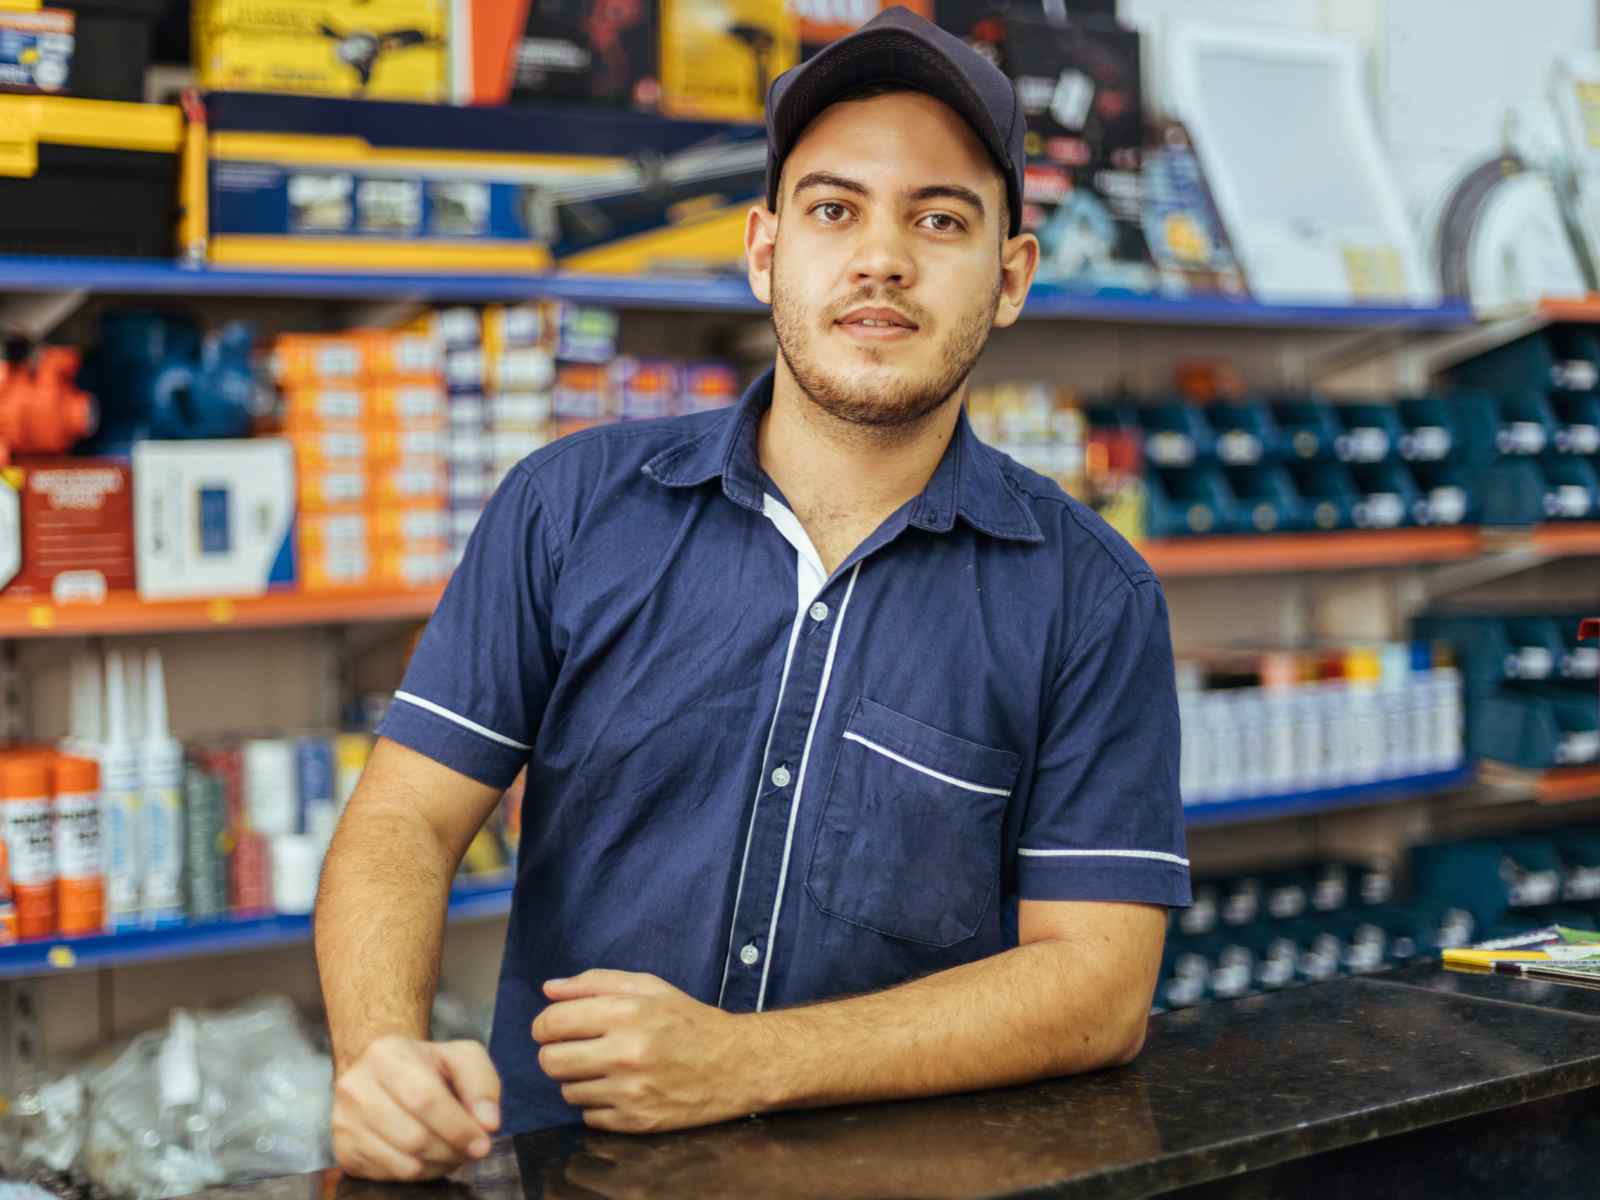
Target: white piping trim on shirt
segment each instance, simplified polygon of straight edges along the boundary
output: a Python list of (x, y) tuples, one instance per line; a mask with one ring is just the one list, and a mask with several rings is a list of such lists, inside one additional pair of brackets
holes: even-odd
[(862, 564), (858, 561), (852, 571), (845, 595), (837, 615), (803, 752), (790, 811), (786, 840), (776, 895), (776, 901), (770, 923), (766, 953), (756, 1011), (763, 1011), (778, 922), (781, 912), (796, 823), (817, 725), (826, 699), (842, 627)]
[(1044, 857), (1117, 857), (1147, 859), (1168, 862), (1186, 867), (1190, 865), (1189, 859), (1165, 852), (1136, 850), (1028, 849), (1019, 848), (1017, 852), (1021, 856)]
[(1011, 794), (1009, 790), (976, 784), (938, 771), (925, 766), (892, 751), (853, 732), (847, 731), (844, 735), (845, 740), (856, 742), (868, 749), (909, 768), (945, 783), (977, 793), (1006, 797)]
[(405, 691), (397, 690), (394, 694), (394, 698), (411, 704), (469, 730), (485, 738), (508, 747), (525, 751), (531, 750), (531, 746), (507, 737), (435, 703)]
[(796, 612), (780, 685), (780, 690), (762, 757), (762, 774), (758, 783), (755, 804), (750, 818), (735, 903), (732, 916), (723, 978), (717, 1004), (721, 1009), (730, 975), (745, 877), (756, 818), (759, 810), (760, 796), (765, 784), (765, 765), (769, 756), (777, 722), (782, 711), (782, 703), (800, 630), (806, 615), (802, 608)]

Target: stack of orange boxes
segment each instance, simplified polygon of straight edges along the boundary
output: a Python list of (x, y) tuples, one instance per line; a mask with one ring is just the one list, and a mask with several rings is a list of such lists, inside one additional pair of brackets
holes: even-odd
[(275, 370), (284, 393), (285, 431), (295, 448), (299, 488), (299, 544), (301, 588), (310, 591), (362, 588), (384, 590), (426, 587), (442, 582), (449, 573), (446, 464), (447, 414), (440, 348), (430, 332), (365, 330), (333, 335), (289, 334), (277, 339)]

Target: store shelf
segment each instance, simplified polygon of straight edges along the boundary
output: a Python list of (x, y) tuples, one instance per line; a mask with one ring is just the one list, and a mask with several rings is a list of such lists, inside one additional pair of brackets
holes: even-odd
[(1577, 522), (1573, 523), (1554, 523), (1538, 527), (1531, 532), (1531, 541), (1534, 548), (1552, 557), (1572, 557), (1590, 555), (1600, 555), (1600, 522)]
[(1465, 786), (1474, 780), (1475, 772), (1470, 766), (1453, 770), (1405, 778), (1298, 793), (1189, 804), (1184, 805), (1186, 825), (1196, 827), (1309, 815), (1341, 809), (1388, 803), (1444, 792)]
[(1537, 306), (1538, 313), (1547, 320), (1554, 323), (1600, 323), (1600, 295), (1592, 294), (1582, 299), (1543, 299)]
[(1485, 760), (1480, 766), (1479, 775), (1484, 784), (1513, 798), (1533, 800), (1541, 804), (1555, 805), (1600, 799), (1600, 765), (1580, 766), (1533, 770)]
[(410, 591), (313, 594), (282, 592), (255, 597), (173, 601), (143, 600), (132, 594), (113, 594), (102, 602), (55, 604), (17, 599), (0, 599), (0, 639), (199, 631), (229, 628), (260, 628), (426, 619), (438, 602), (441, 588)]
[(1457, 527), (1303, 534), (1245, 535), (1152, 540), (1139, 547), (1148, 564), (1163, 578), (1331, 570), (1469, 560), (1483, 551), (1483, 537), (1477, 528)]
[[(306, 272), (191, 268), (164, 261), (0, 256), (0, 294), (130, 294), (312, 298), (347, 300), (490, 302), (543, 296), (618, 307), (756, 313), (766, 311), (737, 276), (606, 276), (556, 273), (537, 275)], [(1463, 302), (1429, 306), (1374, 306), (1264, 305), (1249, 300), (1175, 299), (1128, 294), (1083, 293), (1042, 284), (1034, 287), (1025, 312), (1028, 317), (1135, 323), (1250, 327), (1456, 329), (1473, 324), (1473, 313)]]
[[(256, 950), (305, 943), (312, 937), (311, 916), (277, 916), (231, 918), (170, 928), (24, 942), (0, 948), (0, 979), (33, 977)], [(452, 893), (447, 918), (453, 922), (486, 919), (502, 915), (509, 910), (511, 891), (509, 879), (499, 878), (493, 882), (463, 886)]]

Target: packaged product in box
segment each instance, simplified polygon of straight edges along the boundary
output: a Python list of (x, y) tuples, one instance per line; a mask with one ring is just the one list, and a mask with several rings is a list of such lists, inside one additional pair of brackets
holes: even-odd
[(48, 597), (57, 602), (103, 599), (108, 591), (132, 589), (135, 581), (133, 488), (127, 463), (111, 459), (60, 459), (29, 462), (0, 470), (0, 586), (8, 596)]
[(426, 379), (438, 375), (442, 367), (442, 347), (431, 334), (400, 331), (373, 330), (364, 335), (366, 346), (365, 365), (370, 378)]
[(797, 19), (797, 33), (802, 58), (809, 58), (830, 43), (848, 35), (889, 7), (903, 7), (929, 20), (935, 20), (934, 0), (786, 0), (787, 6)]
[(466, 347), (447, 350), (444, 362), (444, 378), (451, 395), (481, 393), (487, 384), (487, 355), (481, 347)]
[(15, 254), (164, 257), (173, 256), (178, 186), (178, 152), (182, 139), (182, 122), (178, 107), (36, 95), (0, 95), (0, 214), (0, 252)]
[(463, 306), (437, 310), (431, 315), (430, 334), (445, 351), (455, 348), (480, 346), (483, 339), (483, 322), (478, 309)]
[(690, 413), (727, 407), (737, 402), (741, 393), (738, 375), (734, 368), (724, 363), (692, 363), (685, 366), (680, 373), (680, 388), (677, 412)]
[(490, 431), (484, 428), (462, 429), (451, 430), (448, 458), (452, 471), (459, 467), (469, 467), (487, 462), (490, 456)]
[(486, 426), (488, 409), (484, 396), (480, 393), (451, 394), (446, 407), (447, 424), (453, 435), (457, 431), (481, 430)]
[(552, 401), (554, 414), (558, 420), (572, 419), (594, 421), (613, 419), (615, 411), (609, 370), (605, 366), (569, 363), (561, 366), (558, 370)]
[(202, 88), (301, 93), (436, 102), (448, 101), (449, 50), (446, 0), (371, 0), (358, 6), (330, 0), (197, 0), (193, 9), (194, 60)]
[(487, 452), (481, 460), (471, 463), (453, 465), (449, 473), (448, 486), (448, 502), (453, 506), (463, 505), (481, 507), (492, 492), (490, 460)]
[(324, 429), (308, 431), (291, 431), (290, 440), (293, 446), (297, 465), (309, 472), (358, 466), (369, 460), (373, 440), (377, 435), (356, 429)]
[(534, 347), (506, 349), (492, 356), (489, 363), (489, 381), (491, 389), (541, 391), (549, 388), (553, 382), (555, 371), (554, 358), (546, 349)]
[(425, 501), (442, 502), (448, 498), (448, 472), (442, 460), (401, 461), (376, 466), (371, 469), (372, 502), (381, 507), (392, 505)]
[(298, 470), (298, 505), (301, 512), (321, 512), (342, 507), (362, 505), (370, 499), (372, 489), (366, 465), (363, 461), (361, 464)]
[(0, 11), (0, 91), (9, 91), (54, 94), (65, 91), (72, 67), (75, 23), (73, 13), (57, 9), (43, 11), (17, 12)]
[(448, 432), (441, 428), (403, 428), (374, 430), (368, 435), (369, 460), (375, 464), (397, 460), (442, 459), (448, 454), (450, 440)]
[(454, 563), (448, 550), (411, 551), (407, 550), (380, 551), (375, 558), (374, 584), (382, 589), (405, 589), (426, 587), (441, 583), (447, 579)]
[(1143, 140), (1139, 34), (1109, 21), (1083, 19), (1065, 25), (1009, 15), (1006, 19), (1006, 69), (1014, 82), (1027, 119), (1023, 225), (1038, 236), (1041, 247), (1040, 280), (1147, 291), (1155, 286), (1155, 273), (1145, 241), (1142, 220), (1141, 159)]
[(493, 305), (484, 310), (482, 346), (491, 357), (512, 348), (541, 348), (553, 353), (556, 348), (560, 326), (561, 303), (553, 300), (539, 300), (510, 305)]
[(315, 552), (303, 553), (300, 565), (300, 586), (302, 591), (312, 593), (350, 589), (368, 589), (374, 585), (373, 556), (370, 547), (363, 543), (349, 546), (327, 546)]
[(620, 321), (617, 311), (610, 309), (563, 304), (556, 353), (557, 359), (565, 363), (609, 363), (616, 355)]
[(491, 463), (496, 466), (512, 466), (548, 444), (548, 438), (543, 430), (510, 430), (494, 432), (491, 436)]
[(364, 422), (368, 409), (364, 392), (355, 387), (297, 387), (285, 392), (283, 399), (284, 426), (291, 433), (307, 430), (359, 427)]
[(440, 503), (429, 503), (374, 510), (371, 515), (371, 529), (373, 544), (380, 549), (395, 548), (435, 548), (449, 539), (450, 523), (448, 510)]
[(654, 5), (646, 0), (537, 0), (531, 5), (524, 32), (512, 52), (510, 100), (517, 103), (543, 103), (551, 101), (602, 103), (654, 111), (660, 97)]
[(303, 514), (298, 522), (300, 548), (305, 555), (317, 555), (329, 549), (348, 549), (368, 546), (371, 538), (371, 527), (367, 511), (361, 508), (347, 508), (327, 512)]
[(367, 341), (360, 335), (283, 334), (275, 341), (273, 359), (273, 373), (281, 385), (287, 388), (328, 384), (350, 384), (362, 378), (366, 372)]
[(520, 272), (544, 270), (557, 262), (566, 269), (628, 273), (650, 268), (731, 267), (740, 260), (747, 204), (764, 192), (765, 149), (757, 128), (708, 122), (667, 121), (605, 110), (571, 110), (555, 120), (532, 108), (464, 108), (214, 92), (206, 97), (206, 158), (186, 175), (199, 219), (190, 240), (202, 242), (210, 262), (231, 266)]
[(650, 419), (672, 415), (676, 410), (677, 400), (681, 385), (679, 363), (663, 359), (639, 359), (624, 355), (612, 364), (613, 385), (619, 416), (625, 420)]
[(536, 392), (508, 392), (495, 396), (488, 404), (488, 415), (489, 423), (494, 430), (526, 429), (543, 429), (553, 417), (553, 402), (551, 392), (540, 391)]
[(141, 442), (133, 450), (136, 573), (139, 594), (149, 599), (220, 595), (251, 595), (294, 583), (295, 470), (292, 447), (286, 439), (263, 439), (229, 441)]
[(670, 116), (760, 122), (768, 88), (773, 79), (797, 62), (799, 50), (797, 22), (789, 6), (764, 0), (662, 0), (660, 46), (662, 110)]

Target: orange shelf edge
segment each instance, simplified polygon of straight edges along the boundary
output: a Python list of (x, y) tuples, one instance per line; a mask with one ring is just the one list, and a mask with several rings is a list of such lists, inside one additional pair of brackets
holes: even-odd
[(1480, 781), (1489, 787), (1546, 805), (1558, 805), (1600, 798), (1600, 765), (1562, 767), (1540, 770), (1517, 767), (1490, 760), (1482, 760), (1479, 769)]
[(114, 594), (102, 602), (61, 604), (9, 598), (0, 599), (0, 639), (103, 634), (129, 634), (295, 626), (419, 619), (429, 615), (438, 602), (442, 588), (387, 592), (312, 593), (284, 592), (251, 597), (174, 600), (143, 600), (131, 594)]
[(1158, 575), (1169, 577), (1332, 569), (1462, 560), (1478, 556), (1484, 548), (1481, 530), (1471, 527), (1296, 534), (1244, 535), (1151, 540), (1140, 545), (1139, 550)]
[(1573, 555), (1600, 554), (1600, 521), (1568, 524), (1549, 524), (1538, 526), (1533, 532), (1532, 537), (1534, 546), (1544, 552), (1557, 555)]
[(1570, 322), (1577, 323), (1600, 322), (1600, 295), (1591, 294), (1582, 299), (1548, 298), (1538, 301), (1538, 310), (1541, 315), (1554, 322)]

